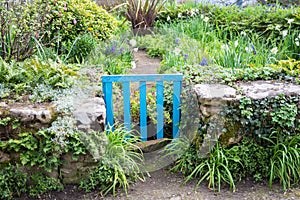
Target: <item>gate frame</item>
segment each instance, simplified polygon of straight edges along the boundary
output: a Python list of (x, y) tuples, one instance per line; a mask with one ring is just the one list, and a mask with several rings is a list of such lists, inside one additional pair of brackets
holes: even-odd
[(172, 117), (173, 125), (173, 132), (172, 134), (173, 138), (179, 137), (180, 106), (180, 97), (182, 88), (182, 84), (183, 74), (138, 74), (134, 75), (103, 75), (102, 78), (103, 87), (104, 99), (106, 106), (106, 126), (113, 126), (114, 122), (113, 105), (113, 87), (112, 82), (121, 82), (122, 86), (124, 110), (124, 125), (127, 130), (131, 130), (130, 102), (130, 82), (139, 82), (140, 104), (140, 132), (142, 141), (147, 141), (147, 104), (146, 99), (147, 91), (146, 82), (156, 82), (156, 98), (157, 118), (157, 122), (156, 135), (158, 140), (164, 137), (163, 129), (164, 123), (164, 109), (163, 105), (164, 101), (164, 82), (166, 81), (173, 82), (173, 119)]

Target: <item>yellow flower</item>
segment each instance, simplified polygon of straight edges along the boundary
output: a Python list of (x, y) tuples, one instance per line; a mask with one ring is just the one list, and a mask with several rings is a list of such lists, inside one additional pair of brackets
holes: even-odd
[(94, 29), (91, 27), (86, 28), (89, 30), (87, 31), (92, 31)]

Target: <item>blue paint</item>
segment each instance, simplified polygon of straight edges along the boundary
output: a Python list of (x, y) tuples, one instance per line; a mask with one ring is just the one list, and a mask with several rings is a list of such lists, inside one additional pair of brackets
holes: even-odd
[(147, 141), (147, 107), (147, 103), (146, 98), (147, 92), (146, 83), (145, 81), (141, 81), (140, 84), (140, 128), (141, 140), (143, 141)]
[(123, 82), (122, 87), (123, 91), (123, 95), (124, 111), (124, 125), (126, 129), (126, 130), (130, 131), (131, 129), (131, 124), (130, 107), (130, 82)]
[(181, 86), (181, 82), (179, 81), (174, 81), (173, 86), (173, 138), (178, 138), (179, 136), (179, 130), (180, 112), (180, 100)]
[(110, 127), (112, 127), (114, 124), (114, 119), (113, 108), (112, 87), (112, 83), (110, 82), (105, 82), (107, 83), (103, 83), (104, 98), (106, 105), (106, 125)]
[(157, 117), (157, 139), (159, 139), (163, 138), (163, 134), (164, 116), (164, 109), (163, 105), (164, 101), (164, 86), (162, 81), (158, 81), (156, 84), (156, 99)]
[(130, 82), (149, 81), (153, 82), (162, 81), (182, 81), (182, 79), (183, 75), (179, 74), (141, 74), (137, 75), (108, 75), (102, 76), (102, 82), (124, 82), (128, 81)]
[(179, 137), (180, 106), (180, 97), (181, 91), (183, 74), (143, 74), (141, 75), (106, 75), (102, 76), (104, 98), (106, 105), (106, 124), (108, 128), (114, 124), (112, 86), (112, 82), (122, 82), (122, 87), (124, 99), (124, 125), (127, 130), (131, 130), (130, 100), (130, 82), (139, 82), (140, 90), (140, 126), (141, 140), (146, 141), (148, 137), (147, 132), (147, 98), (146, 100), (147, 91), (146, 82), (156, 82), (156, 97), (157, 119), (157, 128), (156, 135), (158, 139), (165, 137), (163, 132), (164, 116), (164, 110), (163, 106), (164, 100), (164, 81), (169, 81), (173, 82), (173, 138)]

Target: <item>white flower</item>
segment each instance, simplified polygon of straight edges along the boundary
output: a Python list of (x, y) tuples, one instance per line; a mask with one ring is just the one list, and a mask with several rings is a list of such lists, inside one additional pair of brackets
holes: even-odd
[(199, 13), (199, 9), (197, 7), (195, 10), (196, 13)]
[(229, 46), (226, 44), (225, 44), (221, 46), (221, 50), (222, 49), (226, 51), (230, 50), (229, 49)]
[(204, 17), (204, 15), (202, 13), (200, 17), (202, 20)]
[(234, 46), (237, 47), (238, 45), (238, 41), (237, 39), (234, 43)]
[(207, 23), (209, 20), (209, 19), (210, 18), (206, 17), (202, 20)]
[(287, 36), (288, 32), (288, 30), (286, 30), (282, 31), (282, 33), (283, 37)]
[(179, 55), (181, 51), (178, 47), (175, 47), (174, 51), (175, 55)]
[(286, 23), (290, 24), (295, 20), (293, 19), (288, 19), (288, 22)]
[(298, 36), (299, 40), (300, 38), (300, 33)]
[(190, 16), (194, 17), (193, 16), (197, 14), (192, 10), (190, 13)]
[(277, 54), (278, 50), (278, 49), (279, 48), (275, 47), (271, 49), (271, 53), (276, 54)]
[(132, 69), (135, 69), (136, 68), (136, 64), (135, 61), (131, 61), (131, 65)]
[(133, 47), (135, 47), (137, 43), (135, 39), (131, 39), (129, 42), (129, 44)]
[(241, 34), (242, 36), (246, 36), (247, 35), (245, 31), (242, 31)]
[(169, 15), (167, 18), (167, 21), (170, 21), (171, 19)]
[(299, 41), (297, 41), (295, 42), (296, 46), (299, 46), (299, 44), (300, 46)]
[(275, 28), (276, 30), (280, 31), (280, 29), (281, 25), (276, 25)]
[(138, 52), (138, 48), (134, 48), (133, 50), (134, 52)]
[(182, 13), (178, 13), (178, 18), (181, 18), (182, 17)]
[(245, 51), (247, 52), (251, 52), (251, 49), (249, 47), (245, 47)]

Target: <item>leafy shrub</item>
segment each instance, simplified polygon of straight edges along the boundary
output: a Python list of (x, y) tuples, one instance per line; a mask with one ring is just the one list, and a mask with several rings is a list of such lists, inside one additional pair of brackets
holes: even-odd
[[(96, 159), (101, 159), (97, 169), (90, 171), (90, 175), (88, 179), (81, 182), (80, 184), (80, 188), (89, 191), (99, 189), (101, 194), (105, 195), (111, 191), (115, 196), (117, 187), (122, 187), (127, 194), (128, 184), (129, 186), (129, 181), (133, 180), (142, 179), (141, 172), (141, 165), (143, 161), (142, 153), (139, 149), (134, 143), (139, 141), (138, 137), (131, 134), (131, 132), (125, 130), (121, 127), (117, 127), (113, 132), (112, 129), (108, 130), (107, 135), (105, 132), (99, 133), (100, 138), (98, 137), (93, 137), (93, 140), (90, 140), (89, 147), (92, 151), (90, 151)], [(103, 143), (102, 138), (107, 137), (107, 139), (105, 143)], [(99, 157), (99, 152), (101, 152), (101, 157)]]
[(31, 183), (28, 188), (30, 197), (40, 197), (40, 195), (47, 193), (45, 192), (54, 191), (60, 191), (63, 189), (63, 185), (57, 180), (52, 177), (48, 177), (43, 175), (40, 173), (34, 173), (36, 174), (31, 174), (30, 179)]
[(23, 173), (17, 166), (11, 166), (11, 165), (4, 168), (0, 169), (0, 198), (3, 199), (12, 199), (17, 196), (19, 196), (24, 192), (26, 192), (26, 190), (27, 174)]
[(50, 11), (50, 8), (48, 4), (37, 4), (33, 7), (31, 4), (26, 1), (1, 1), (0, 6), (0, 19), (1, 23), (0, 30), (0, 56), (5, 60), (10, 60), (14, 59), (20, 61), (24, 60), (36, 52), (35, 46), (35, 42), (43, 44), (44, 36), (46, 32), (46, 25), (49, 21), (48, 15)]
[(68, 61), (71, 62), (75, 62), (82, 63), (89, 54), (96, 48), (97, 44), (97, 39), (90, 34), (92, 33), (87, 33), (85, 34), (84, 34), (78, 38), (77, 37), (71, 46), (71, 47), (68, 54), (67, 53), (66, 59), (70, 60)]
[(39, 84), (42, 84), (50, 86), (53, 88), (66, 88), (72, 86), (73, 82), (77, 77), (77, 67), (70, 65), (66, 66), (62, 64), (51, 61), (43, 61), (36, 59), (29, 59), (21, 63), (12, 61), (11, 64), (0, 59), (0, 72), (1, 70), (0, 78), (1, 82), (8, 88), (13, 92), (20, 93), (26, 91), (30, 91)]
[(98, 6), (95, 2), (88, 0), (64, 0), (66, 1), (58, 0), (54, 0), (48, 1), (42, 0), (34, 1), (34, 6), (41, 5), (49, 5), (51, 9), (50, 15), (51, 21), (47, 25), (47, 30), (49, 31), (49, 35), (50, 39), (58, 37), (60, 42), (70, 42), (74, 41), (76, 37), (85, 33), (89, 32), (95, 37), (101, 40), (109, 38), (117, 27), (117, 21), (102, 8)]

